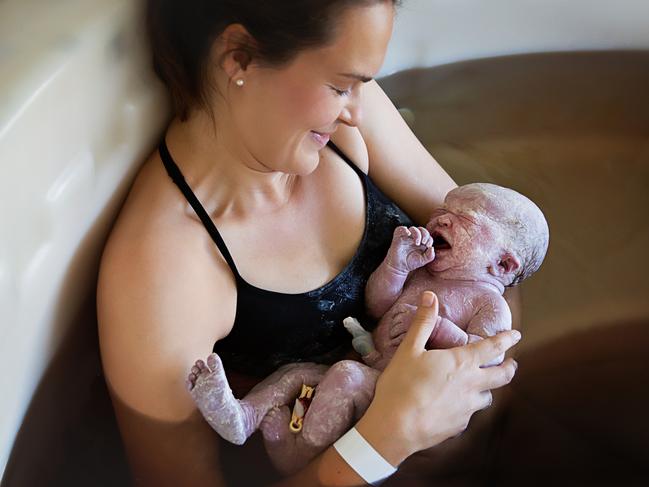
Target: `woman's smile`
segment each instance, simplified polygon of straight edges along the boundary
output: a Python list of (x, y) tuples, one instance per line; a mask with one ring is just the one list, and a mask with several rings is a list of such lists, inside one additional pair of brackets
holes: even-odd
[(328, 143), (330, 138), (330, 134), (316, 132), (311, 130), (310, 134), (313, 140), (322, 148)]

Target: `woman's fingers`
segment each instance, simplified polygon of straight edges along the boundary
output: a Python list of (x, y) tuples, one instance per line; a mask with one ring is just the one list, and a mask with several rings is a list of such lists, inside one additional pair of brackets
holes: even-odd
[(510, 383), (514, 376), (517, 368), (517, 363), (513, 358), (509, 358), (500, 365), (482, 369), (483, 381), (481, 385), (485, 390), (498, 388)]
[(476, 408), (476, 412), (478, 410), (482, 410), (487, 408), (490, 407), (493, 401), (493, 397), (491, 391), (487, 390), (480, 393), (478, 403)]
[(520, 332), (516, 330), (509, 330), (470, 344), (466, 345), (465, 350), (472, 355), (474, 360), (478, 366), (485, 364), (493, 360), (500, 355), (503, 354), (520, 340), (521, 336)]
[(436, 295), (431, 291), (425, 291), (421, 296), (419, 305), (416, 312), (411, 325), (402, 342), (399, 348), (408, 350), (421, 351), (425, 351), (425, 345), (429, 338), (438, 320), (438, 300)]

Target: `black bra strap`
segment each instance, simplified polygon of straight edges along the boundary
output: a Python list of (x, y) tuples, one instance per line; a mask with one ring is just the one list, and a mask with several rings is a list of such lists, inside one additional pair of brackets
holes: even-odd
[(357, 173), (362, 180), (366, 178), (367, 176), (363, 171), (348, 158), (346, 154), (344, 154), (330, 139), (327, 144), (330, 147)]
[(195, 211), (228, 264), (235, 276), (239, 279), (241, 278), (233, 259), (224, 241), (213, 222), (187, 183), (179, 168), (171, 156), (166, 144), (164, 136), (159, 145), (159, 152), (168, 174), (173, 181), (179, 188)]

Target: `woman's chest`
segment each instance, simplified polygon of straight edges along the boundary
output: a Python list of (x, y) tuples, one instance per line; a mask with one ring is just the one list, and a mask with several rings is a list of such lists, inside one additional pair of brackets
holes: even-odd
[(303, 180), (287, 205), (280, 210), (258, 215), (254, 218), (228, 225), (224, 224), (219, 228), (241, 276), (249, 283), (257, 287), (285, 293), (298, 293), (312, 290), (328, 282), (341, 272), (352, 259), (361, 242), (364, 233), (366, 205), (362, 182), (348, 166), (336, 167), (324, 167), (322, 173)]

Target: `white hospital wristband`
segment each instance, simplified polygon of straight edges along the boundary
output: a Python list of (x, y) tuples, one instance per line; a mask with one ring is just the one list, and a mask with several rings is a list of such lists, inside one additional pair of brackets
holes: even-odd
[(395, 473), (397, 469), (384, 459), (360, 434), (354, 427), (333, 444), (336, 450), (346, 462), (353, 469), (369, 484), (374, 485), (379, 485), (388, 477)]

